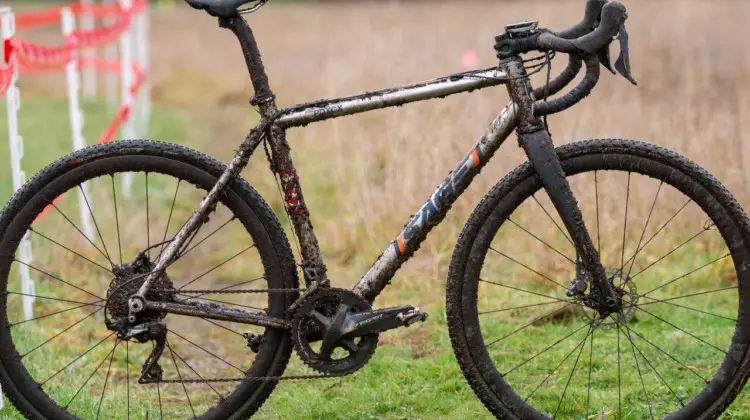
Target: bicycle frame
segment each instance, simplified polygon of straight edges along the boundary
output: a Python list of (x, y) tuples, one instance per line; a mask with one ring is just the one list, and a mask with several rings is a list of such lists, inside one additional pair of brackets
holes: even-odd
[[(334, 118), (506, 84), (512, 100), (492, 122), (483, 136), (419, 209), (400, 233), (387, 247), (352, 291), (371, 303), (388, 284), (402, 264), (412, 256), (432, 228), (441, 222), (455, 201), (518, 125), (521, 143), (540, 132), (547, 138), (536, 138), (550, 147), (531, 152), (525, 147), (533, 163), (532, 152), (539, 160), (555, 158), (547, 131), (540, 128), (541, 121), (533, 116), (530, 84), (521, 60), (517, 58), (503, 65), (507, 72), (495, 68), (457, 74), (425, 82), (338, 99), (318, 101), (278, 111), (252, 30), (241, 17), (220, 19), (220, 26), (232, 30), (240, 42), (255, 91), (251, 104), (260, 106), (261, 121), (249, 134), (224, 172), (188, 221), (164, 250), (161, 257), (137, 293), (129, 301), (131, 312), (147, 309), (242, 322), (279, 328), (287, 328), (283, 321), (257, 314), (246, 314), (227, 308), (210, 313), (184, 305), (146, 302), (144, 297), (154, 279), (165, 270), (216, 204), (220, 195), (238, 176), (257, 147), (265, 140), (269, 150), (268, 157), (272, 171), (279, 177), (287, 211), (300, 244), (303, 273), (308, 288), (328, 284), (326, 269), (313, 228), (286, 137), (286, 129)], [(580, 213), (568, 186), (561, 196), (552, 197), (576, 243), (583, 243), (581, 257), (585, 268), (593, 267), (604, 272), (595, 249), (585, 246), (590, 240), (587, 231), (580, 233), (574, 215)], [(548, 174), (551, 181), (565, 181), (561, 168)]]

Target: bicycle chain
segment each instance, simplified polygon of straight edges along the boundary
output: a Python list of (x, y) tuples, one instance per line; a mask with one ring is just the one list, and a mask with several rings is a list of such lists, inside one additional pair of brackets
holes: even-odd
[[(321, 379), (330, 379), (348, 376), (359, 369), (353, 369), (353, 370), (335, 374), (305, 375), (277, 376), (250, 376), (242, 378), (191, 379), (185, 379), (179, 380), (175, 379), (154, 381), (144, 381), (143, 384), (170, 384), (179, 383), (183, 384), (204, 383), (224, 383), (249, 381), (291, 381)], [(272, 293), (304, 293), (306, 289), (283, 288), (281, 289), (258, 289), (224, 290), (169, 290), (174, 292), (188, 294), (249, 294)]]
[(293, 293), (298, 292), (302, 294), (307, 290), (305, 289), (284, 288), (280, 289), (250, 289), (228, 290), (182, 290), (178, 289), (170, 290), (178, 294), (250, 294), (273, 293)]

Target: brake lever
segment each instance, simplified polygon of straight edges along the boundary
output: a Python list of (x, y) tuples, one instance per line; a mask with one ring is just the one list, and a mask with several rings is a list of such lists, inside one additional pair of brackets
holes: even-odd
[(611, 63), (609, 45), (606, 45), (603, 49), (599, 51), (597, 55), (600, 63), (608, 70), (613, 74), (617, 74), (612, 67)]
[(620, 74), (634, 85), (637, 85), (636, 80), (632, 77), (629, 56), (629, 37), (623, 21), (620, 27), (618, 38), (620, 43), (620, 55), (615, 64), (615, 68)]

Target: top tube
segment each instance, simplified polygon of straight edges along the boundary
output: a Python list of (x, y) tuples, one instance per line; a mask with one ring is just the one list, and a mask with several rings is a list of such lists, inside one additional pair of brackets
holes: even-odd
[(284, 110), (275, 123), (283, 128), (303, 126), (311, 123), (353, 114), (420, 101), (501, 85), (506, 83), (506, 73), (496, 68), (492, 68), (456, 74), (420, 83), (382, 90), (345, 98), (330, 100), (323, 100), (301, 105)]

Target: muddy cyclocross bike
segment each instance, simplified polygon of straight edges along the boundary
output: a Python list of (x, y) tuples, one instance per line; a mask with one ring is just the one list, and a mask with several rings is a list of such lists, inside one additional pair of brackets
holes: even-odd
[[(535, 21), (511, 25), (494, 41), (499, 67), (462, 73), (422, 83), (278, 110), (250, 27), (240, 15), (258, 10), (266, 0), (240, 10), (245, 0), (187, 0), (194, 8), (204, 9), (239, 38), (255, 91), (251, 101), (262, 115), (228, 166), (179, 145), (147, 141), (125, 141), (92, 147), (70, 154), (41, 171), (11, 198), (0, 216), (0, 313), (0, 380), (9, 400), (28, 418), (246, 418), (258, 411), (280, 381), (340, 377), (358, 371), (373, 355), (381, 332), (425, 321), (427, 315), (412, 305), (372, 310), (372, 303), (515, 128), (529, 161), (506, 175), (479, 203), (461, 233), (450, 265), (447, 287), (447, 322), (456, 357), (471, 387), (494, 416), (511, 419), (559, 418), (674, 419), (717, 418), (737, 396), (748, 377), (750, 223), (733, 197), (706, 171), (677, 154), (650, 144), (614, 139), (585, 141), (554, 148), (544, 117), (578, 104), (596, 86), (602, 65), (611, 70), (608, 46), (618, 38), (621, 54), (614, 67), (631, 82), (625, 7), (616, 1), (588, 0), (582, 22), (558, 33), (538, 28)], [(331, 287), (284, 131), (323, 120), (505, 84), (512, 99), (479, 140), (351, 291)], [(239, 174), (261, 145), (279, 182), (286, 214), (302, 257), (298, 265), (280, 223), (261, 196)], [(559, 76), (532, 90), (529, 75), (546, 67), (555, 54), (568, 54), (568, 65)], [(62, 196), (73, 190), (84, 200), (83, 213), (91, 217), (96, 231), (87, 236), (73, 219), (78, 204)], [(21, 270), (29, 270), (38, 280), (33, 291), (20, 291), (15, 280)], [(126, 173), (135, 177), (133, 194), (127, 201), (117, 186)], [(585, 76), (571, 92), (550, 100), (573, 80), (585, 64)], [(20, 248), (30, 241), (35, 248), (34, 261), (22, 258)], [(293, 352), (303, 361), (287, 365)], [(28, 304), (33, 305), (33, 317), (23, 315)], [(519, 55), (533, 52), (543, 55), (524, 59)]]

